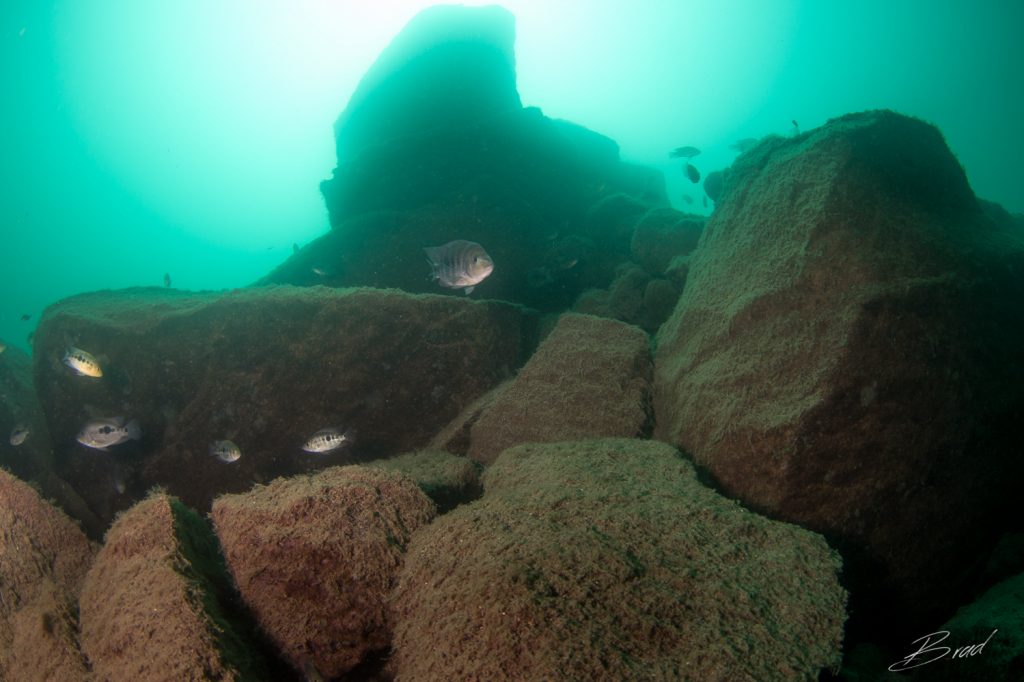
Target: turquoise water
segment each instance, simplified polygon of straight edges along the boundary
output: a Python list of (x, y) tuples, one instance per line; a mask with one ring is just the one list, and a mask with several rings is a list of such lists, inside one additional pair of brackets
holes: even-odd
[[(332, 124), (367, 68), (403, 25), (428, 2), (292, 2), (88, 0), (6, 0), (0, 7), (0, 90), (4, 99), (0, 129), (0, 219), (4, 258), (0, 273), (0, 339), (23, 347), (45, 305), (77, 291), (162, 284), (166, 272), (176, 288), (217, 289), (247, 285), (290, 256), (293, 243), (304, 244), (329, 229), (318, 185), (334, 168)], [(789, 132), (795, 119), (804, 131), (846, 112), (885, 107), (936, 123), (965, 167), (976, 194), (1024, 212), (1020, 162), (1024, 155), (1024, 87), (1017, 71), (1024, 62), (1024, 3), (1007, 1), (707, 2), (510, 2), (502, 3), (517, 15), (517, 79), (523, 103), (596, 130), (618, 141), (624, 158), (664, 169), (674, 204), (705, 213), (696, 187), (688, 183), (665, 152), (680, 145), (701, 147), (699, 165), (705, 173), (728, 164), (734, 156), (728, 145), (741, 138)], [(696, 202), (683, 204), (686, 191)]]

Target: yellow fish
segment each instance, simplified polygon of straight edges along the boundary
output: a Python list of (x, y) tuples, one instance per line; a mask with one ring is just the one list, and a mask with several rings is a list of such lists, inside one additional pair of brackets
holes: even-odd
[(63, 358), (63, 363), (78, 375), (93, 377), (97, 378), (103, 376), (103, 372), (99, 363), (94, 356), (87, 352), (74, 347), (69, 347), (66, 352)]

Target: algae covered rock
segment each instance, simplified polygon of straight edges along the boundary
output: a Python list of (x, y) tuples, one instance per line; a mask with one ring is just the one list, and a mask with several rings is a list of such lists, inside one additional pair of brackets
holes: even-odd
[(841, 561), (818, 534), (752, 514), (700, 484), (691, 465), (668, 445), (649, 441), (608, 439), (577, 442), (521, 445), (505, 451), (484, 474), (485, 497), (448, 513), (414, 534), (392, 602), (395, 631), (392, 664), (397, 680), (468, 679), (493, 680), (592, 679), (596, 680), (759, 679), (815, 680), (820, 670), (838, 664), (846, 594), (836, 578)]
[[(479, 396), (511, 374), (524, 356), (532, 318), (523, 308), (499, 302), (440, 296), (415, 296), (391, 290), (273, 287), (220, 293), (191, 294), (170, 290), (140, 289), (79, 295), (49, 307), (36, 334), (35, 378), (57, 450), (56, 467), (103, 520), (140, 497), (153, 485), (161, 485), (194, 508), (205, 511), (216, 494), (248, 490), (253, 483), (334, 464), (384, 457), (424, 447), (435, 432)], [(144, 437), (110, 448), (106, 452), (84, 448), (74, 438), (88, 418), (114, 416), (138, 420)], [(356, 431), (355, 445), (320, 455), (304, 452), (300, 446), (317, 430), (337, 426)], [(60, 362), (66, 345), (72, 343), (98, 357), (105, 373), (99, 378), (76, 376)], [(243, 453), (238, 461), (228, 464), (209, 454), (212, 442), (223, 439), (235, 441)]]
[[(993, 587), (974, 602), (962, 608), (939, 629), (949, 633), (948, 638), (936, 643), (936, 647), (950, 647), (949, 655), (936, 662), (912, 671), (918, 674), (912, 679), (964, 682), (986, 682), (992, 680), (1016, 680), (1024, 677), (1024, 574), (1019, 574)], [(964, 650), (963, 658), (953, 658), (952, 653), (958, 649)], [(908, 644), (904, 649), (909, 653), (921, 647)]]
[(121, 515), (107, 533), (106, 540), (86, 578), (80, 601), (83, 648), (97, 680), (274, 680), (269, 667), (261, 657), (250, 625), (238, 616), (232, 605), (235, 598), (215, 538), (205, 521), (175, 498), (157, 492)]
[(443, 513), (461, 504), (477, 498), (482, 494), (482, 486), (479, 479), (480, 465), (476, 462), (465, 457), (435, 450), (425, 450), (367, 463), (367, 467), (400, 472), (412, 479), (437, 507), (438, 513)]
[(245, 494), (220, 496), (213, 505), (212, 519), (240, 593), (262, 629), (297, 669), (308, 661), (328, 679), (352, 670), (368, 655), (387, 648), (391, 637), (386, 617), (386, 602), (397, 576), (410, 535), (434, 516), (435, 507), (413, 480), (397, 472), (355, 466), (330, 468), (316, 475), (280, 479)]
[(605, 436), (639, 437), (649, 426), (650, 355), (647, 335), (640, 329), (612, 320), (571, 313), (560, 316), (555, 326), (517, 376), (476, 419), (470, 430), (469, 457), (488, 464), (506, 447), (530, 441), (552, 441)]
[(67, 682), (87, 679), (88, 669), (79, 647), (75, 604), (85, 576), (93, 557), (93, 549), (86, 537), (73, 521), (47, 502), (30, 486), (0, 469), (0, 680), (49, 680)]
[(631, 245), (632, 259), (652, 275), (662, 275), (674, 257), (687, 255), (696, 248), (706, 220), (700, 217), (686, 214), (670, 208), (656, 208), (650, 210), (638, 221), (633, 230)]
[(921, 121), (883, 111), (844, 116), (797, 138), (769, 138), (737, 159), (698, 249), (691, 256), (686, 286), (674, 313), (658, 333), (655, 366), (656, 436), (691, 452), (728, 494), (761, 511), (841, 539), (859, 619), (893, 628), (928, 627), (957, 602), (957, 594), (1013, 514), (1021, 473), (1019, 418), (1024, 392), (1024, 245), (991, 222), (974, 198), (963, 171), (936, 129)]

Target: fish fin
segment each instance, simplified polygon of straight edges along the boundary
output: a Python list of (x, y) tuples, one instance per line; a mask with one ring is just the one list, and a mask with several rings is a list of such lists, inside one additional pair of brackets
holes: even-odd
[(142, 432), (139, 424), (136, 420), (132, 420), (125, 425), (126, 434), (129, 439), (139, 440), (142, 436)]
[(469, 286), (471, 287), (466, 287), (464, 290), (465, 294), (468, 295), (474, 290), (475, 286)]
[(442, 247), (423, 247), (426, 257), (432, 266), (435, 266), (440, 262), (439, 253)]
[(348, 428), (342, 434), (345, 440), (345, 444), (352, 444), (355, 442), (356, 434), (356, 430), (353, 428)]

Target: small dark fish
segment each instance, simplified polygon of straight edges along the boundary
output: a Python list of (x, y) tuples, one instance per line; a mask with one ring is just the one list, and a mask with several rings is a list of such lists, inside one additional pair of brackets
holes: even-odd
[(231, 440), (214, 440), (209, 449), (210, 454), (216, 457), (223, 462), (228, 463), (232, 463), (238, 460), (241, 456), (240, 448)]
[(794, 137), (800, 135), (800, 128), (798, 122), (795, 120), (791, 120), (792, 128), (792, 134)]
[(31, 319), (32, 315), (27, 313), (23, 314), (21, 314), (20, 319), (22, 321), (27, 321)]
[(694, 201), (693, 197), (687, 194), (683, 194), (685, 195), (682, 195), (682, 199), (685, 203), (689, 205), (693, 205)]
[(170, 277), (169, 273), (165, 273), (163, 279), (164, 284), (165, 288), (170, 288), (172, 283), (171, 277)]
[(691, 182), (695, 184), (700, 181), (701, 175), (699, 171), (696, 167), (689, 163), (688, 162), (684, 168), (687, 177)]
[(494, 263), (481, 245), (467, 240), (456, 240), (437, 247), (425, 247), (424, 250), (432, 268), (432, 276), (444, 287), (464, 290), (467, 295), (493, 271)]
[(300, 250), (300, 248), (298, 244), (297, 243), (293, 243), (292, 250), (293, 250), (293, 254), (297, 254)]
[(673, 149), (669, 153), (669, 158), (683, 158), (690, 159), (700, 154), (701, 152), (698, 148), (691, 146), (684, 146)]
[(17, 447), (24, 443), (32, 431), (27, 426), (19, 424), (12, 431), (9, 438), (10, 444)]

